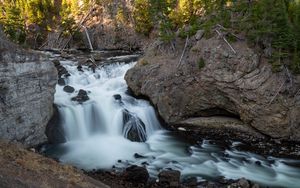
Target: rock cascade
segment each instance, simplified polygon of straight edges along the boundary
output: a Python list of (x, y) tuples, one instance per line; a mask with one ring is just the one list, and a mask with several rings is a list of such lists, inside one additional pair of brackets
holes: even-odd
[(0, 138), (20, 142), (28, 146), (33, 146), (46, 141), (47, 139), (44, 133), (45, 132), (45, 128), (52, 115), (53, 108), (52, 106), (54, 98), (55, 86), (57, 82), (57, 72), (53, 64), (45, 59), (39, 53), (22, 50), (2, 37), (0, 37), (0, 48), (1, 52), (0, 57)]
[(261, 56), (248, 46), (245, 41), (236, 41), (232, 45), (236, 52), (235, 54), (224, 41), (216, 35), (209, 39), (202, 37), (202, 32), (199, 31), (197, 37), (193, 37), (189, 40), (186, 51), (183, 56), (182, 61), (180, 61), (184, 46), (185, 40), (176, 39), (176, 50), (172, 52), (167, 50), (168, 46), (156, 41), (147, 49), (144, 56), (135, 67), (127, 72), (125, 79), (135, 95), (140, 95), (148, 97), (156, 107), (162, 118), (169, 124), (175, 124), (191, 118), (200, 117), (208, 117), (221, 116), (232, 117), (242, 121), (247, 129), (257, 132), (265, 136), (273, 138), (295, 141), (300, 141), (300, 97), (299, 93), (300, 85), (300, 76), (294, 75), (285, 67), (282, 72), (273, 73), (271, 66), (265, 58)]

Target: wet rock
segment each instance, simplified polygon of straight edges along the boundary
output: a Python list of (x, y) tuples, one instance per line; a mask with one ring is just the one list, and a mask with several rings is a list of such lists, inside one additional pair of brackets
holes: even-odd
[(145, 126), (141, 119), (135, 115), (131, 113), (127, 110), (124, 110), (123, 113), (123, 125), (124, 125), (123, 129), (123, 133), (126, 138), (132, 141), (137, 142), (145, 142), (147, 137), (146, 132)]
[(136, 183), (141, 183), (146, 184), (148, 180), (149, 176), (149, 174), (146, 168), (134, 165), (127, 168), (126, 169), (124, 173), (124, 176), (125, 180), (130, 181)]
[(82, 70), (83, 67), (80, 65), (78, 65), (77, 68), (77, 70), (83, 72), (83, 68)]
[(61, 119), (59, 115), (58, 107), (55, 104), (53, 107), (54, 110), (52, 118), (51, 118), (46, 127), (46, 132), (45, 132), (48, 139), (48, 142), (51, 144), (58, 144), (66, 142), (64, 131), (63, 127), (61, 123)]
[(59, 78), (58, 81), (58, 85), (62, 86), (66, 85), (66, 83), (64, 79), (65, 78)]
[(192, 178), (187, 178), (183, 180), (182, 184), (187, 187), (192, 188), (196, 188), (197, 186), (197, 178), (195, 177), (190, 177)]
[(121, 100), (122, 98), (120, 94), (116, 94), (112, 96), (115, 98), (113, 99), (117, 100)]
[(76, 90), (74, 88), (68, 85), (64, 87), (63, 90), (64, 91), (68, 93), (72, 93)]
[(52, 61), (53, 63), (56, 67), (60, 65), (60, 61), (56, 59)]
[(237, 182), (236, 182), (229, 185), (228, 187), (231, 188), (251, 188), (249, 181), (244, 178), (239, 179)]
[(146, 158), (146, 157), (137, 153), (135, 153), (134, 156), (136, 158)]
[(159, 182), (160, 186), (176, 187), (179, 187), (180, 185), (180, 173), (181, 175), (180, 171), (174, 170), (164, 170), (158, 174)]
[(82, 103), (88, 100), (89, 100), (89, 98), (86, 91), (81, 89), (80, 89), (77, 96), (72, 98), (71, 100), (74, 101), (78, 101), (76, 102)]

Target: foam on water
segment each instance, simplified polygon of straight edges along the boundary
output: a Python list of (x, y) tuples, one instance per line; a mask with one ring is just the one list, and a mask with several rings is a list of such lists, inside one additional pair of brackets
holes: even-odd
[[(138, 100), (126, 94), (127, 86), (124, 77), (127, 70), (134, 66), (134, 63), (128, 64), (114, 64), (99, 68), (94, 73), (86, 67), (83, 67), (84, 72), (78, 71), (76, 66), (76, 62), (68, 61), (63, 61), (62, 64), (69, 72), (71, 76), (66, 78), (67, 84), (75, 88), (75, 92), (71, 94), (64, 92), (62, 86), (56, 85), (55, 104), (57, 104), (61, 116), (67, 142), (56, 146), (49, 150), (48, 154), (58, 158), (61, 162), (71, 164), (80, 168), (88, 170), (97, 169), (111, 169), (113, 165), (117, 168), (123, 168), (131, 164), (142, 165), (147, 163), (147, 169), (152, 176), (156, 176), (161, 169), (170, 168), (181, 171), (182, 178), (189, 177), (198, 177), (199, 180), (204, 179), (213, 179), (222, 176), (229, 178), (235, 179), (243, 177), (264, 185), (290, 187), (297, 187), (300, 183), (300, 169), (286, 164), (286, 162), (295, 163), (299, 163), (299, 161), (286, 160), (269, 157), (267, 158), (251, 153), (238, 151), (234, 148), (239, 143), (233, 143), (230, 150), (225, 150), (207, 141), (197, 146), (191, 146), (186, 143), (179, 141), (167, 131), (162, 129), (152, 106), (146, 100)], [(138, 125), (139, 136), (145, 135), (147, 141), (143, 142), (134, 142), (125, 138), (131, 126)], [(76, 96), (80, 89), (87, 91), (90, 100), (82, 104), (71, 100), (72, 97)], [(130, 118), (135, 119), (126, 123), (134, 123), (126, 130), (124, 127), (124, 111), (130, 114)], [(134, 158), (135, 153), (142, 155), (142, 158)], [(121, 100), (116, 100), (114, 95), (121, 95)], [(260, 161), (259, 165), (255, 162)]]

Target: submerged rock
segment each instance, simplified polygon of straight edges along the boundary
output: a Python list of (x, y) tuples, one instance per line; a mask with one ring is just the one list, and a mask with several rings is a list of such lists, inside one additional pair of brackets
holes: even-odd
[(124, 125), (123, 129), (123, 133), (126, 138), (132, 141), (137, 142), (145, 142), (147, 138), (145, 125), (144, 124), (140, 119), (133, 114), (131, 114), (128, 110), (124, 110), (123, 113), (123, 125)]
[(89, 98), (86, 91), (81, 89), (80, 89), (77, 96), (70, 99), (73, 101), (76, 101), (80, 103), (87, 102), (85, 101), (89, 100)]

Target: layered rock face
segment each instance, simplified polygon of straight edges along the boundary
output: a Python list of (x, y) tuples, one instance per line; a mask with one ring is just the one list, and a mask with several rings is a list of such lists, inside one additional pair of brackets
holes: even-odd
[[(193, 122), (197, 122), (201, 125), (201, 117), (227, 116), (241, 120), (241, 123), (249, 129), (267, 137), (296, 141), (300, 141), (300, 76), (292, 75), (288, 69), (284, 67), (283, 72), (273, 73), (271, 66), (266, 59), (260, 56), (247, 46), (246, 41), (239, 41), (232, 44), (236, 53), (224, 42), (222, 38), (215, 36), (209, 39), (202, 38), (197, 36), (190, 39), (181, 62), (180, 59), (183, 51), (185, 40), (176, 40), (176, 51), (170, 51), (168, 46), (164, 46), (159, 42), (154, 42), (146, 51), (145, 55), (134, 68), (128, 71), (126, 75), (126, 80), (129, 86), (136, 95), (140, 95), (147, 96), (157, 108), (159, 113), (167, 123), (175, 125), (182, 125), (188, 118), (194, 118)], [(203, 123), (204, 125), (209, 127), (209, 123)], [(209, 122), (220, 122), (220, 118), (216, 121)], [(194, 120), (199, 116), (199, 121)]]
[(54, 66), (51, 62), (46, 60), (39, 54), (22, 50), (15, 45), (0, 37), (0, 48), (1, 52), (0, 57), (0, 138), (20, 142), (27, 146), (33, 146), (46, 141), (45, 128), (52, 115), (55, 87), (57, 80), (57, 72)]

